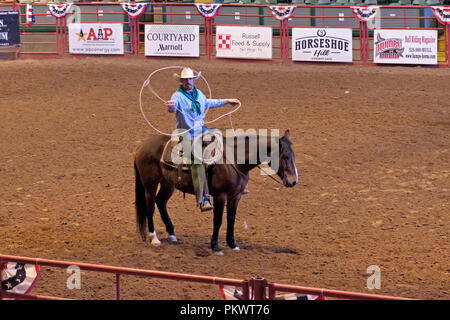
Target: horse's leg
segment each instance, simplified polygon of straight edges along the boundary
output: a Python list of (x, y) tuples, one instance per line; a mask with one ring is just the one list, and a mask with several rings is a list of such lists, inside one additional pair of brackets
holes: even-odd
[(161, 182), (161, 186), (159, 191), (156, 197), (156, 203), (160, 213), (162, 219), (166, 227), (166, 231), (168, 232), (169, 236), (169, 241), (173, 243), (177, 242), (174, 232), (174, 227), (169, 216), (166, 205), (168, 201), (172, 195), (174, 191), (174, 186), (168, 182), (164, 178)]
[(149, 235), (152, 239), (152, 244), (159, 245), (160, 243), (156, 236), (156, 233), (154, 229), (153, 218), (155, 207), (154, 205), (155, 201), (155, 197), (159, 181), (160, 180), (148, 179), (144, 182), (141, 178), (141, 175), (135, 162), (136, 189), (135, 190), (136, 202), (135, 200), (136, 208), (136, 213), (138, 228), (140, 234), (143, 240), (145, 241), (147, 235), (146, 232), (146, 224), (148, 227)]
[(227, 201), (227, 230), (226, 239), (228, 246), (234, 250), (240, 250), (238, 246), (236, 245), (234, 235), (234, 227), (237, 209), (241, 196), (239, 193), (236, 197)]
[(221, 256), (222, 252), (218, 244), (218, 240), (219, 232), (222, 222), (223, 211), (224, 209), (226, 199), (225, 196), (219, 195), (221, 196), (214, 196), (214, 205), (213, 234), (211, 240), (211, 249), (217, 254)]
[(159, 183), (154, 183), (145, 189), (149, 191), (144, 195), (146, 196), (147, 206), (147, 218), (149, 233), (150, 238), (152, 239), (151, 241), (152, 245), (159, 246), (161, 243), (158, 238), (154, 227), (153, 217), (155, 209), (155, 197), (157, 189)]

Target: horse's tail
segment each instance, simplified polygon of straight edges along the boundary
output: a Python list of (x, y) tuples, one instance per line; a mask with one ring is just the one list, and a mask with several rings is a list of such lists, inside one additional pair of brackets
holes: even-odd
[(135, 179), (135, 197), (136, 215), (136, 219), (138, 231), (145, 242), (146, 236), (147, 214), (147, 208), (145, 194), (145, 190), (137, 167), (134, 161)]

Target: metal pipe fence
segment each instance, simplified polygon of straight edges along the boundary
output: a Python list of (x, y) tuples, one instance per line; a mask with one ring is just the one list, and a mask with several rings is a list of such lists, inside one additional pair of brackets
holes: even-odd
[[(411, 300), (406, 298), (392, 296), (369, 294), (336, 290), (323, 289), (282, 284), (267, 281), (266, 279), (259, 277), (254, 277), (249, 280), (245, 280), (208, 276), (140, 269), (111, 266), (85, 263), (25, 257), (0, 254), (0, 267), (3, 263), (10, 262), (62, 268), (66, 268), (76, 266), (85, 271), (101, 272), (115, 274), (116, 294), (116, 299), (120, 301), (120, 282), (121, 276), (137, 276), (179, 281), (201, 283), (222, 286), (233, 286), (242, 289), (242, 300), (277, 300), (276, 291), (285, 292), (306, 294), (319, 295), (331, 298), (363, 300)], [(0, 286), (0, 300), (6, 298), (40, 300), (65, 300), (66, 298), (52, 296), (38, 295), (30, 295), (20, 294), (3, 291)], [(0, 284), (2, 281), (2, 272), (0, 272)]]
[[(120, 301), (120, 280), (122, 275), (134, 276), (138, 276), (171, 280), (219, 285), (229, 285), (239, 287), (242, 289), (244, 296), (244, 300), (249, 300), (249, 286), (248, 281), (227, 278), (207, 276), (168, 272), (130, 268), (93, 264), (45, 259), (6, 255), (0, 255), (0, 266), (5, 262), (13, 262), (27, 264), (32, 264), (42, 266), (47, 266), (61, 268), (67, 268), (71, 266), (76, 266), (80, 268), (80, 270), (109, 273), (116, 275), (116, 299)], [(0, 290), (0, 298), (15, 298), (19, 297), (24, 298), (30, 297), (27, 295), (21, 295), (9, 293)], [(39, 296), (29, 296), (32, 298), (37, 299), (58, 299), (57, 297)], [(0, 284), (2, 280), (2, 276), (0, 272)]]

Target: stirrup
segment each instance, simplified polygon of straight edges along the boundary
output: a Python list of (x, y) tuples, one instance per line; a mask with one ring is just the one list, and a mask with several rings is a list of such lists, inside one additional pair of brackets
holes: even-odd
[(205, 212), (208, 211), (213, 210), (214, 207), (213, 206), (210, 202), (209, 200), (205, 200), (201, 205), (200, 203), (200, 208), (201, 212)]

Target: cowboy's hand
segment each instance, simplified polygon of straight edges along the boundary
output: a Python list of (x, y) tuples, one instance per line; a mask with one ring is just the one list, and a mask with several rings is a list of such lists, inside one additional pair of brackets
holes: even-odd
[(227, 99), (227, 103), (233, 106), (239, 105), (240, 103), (241, 102), (237, 99)]
[(175, 101), (169, 100), (170, 101), (166, 101), (165, 104), (164, 102), (165, 106), (167, 106), (169, 112), (174, 112), (175, 110)]

